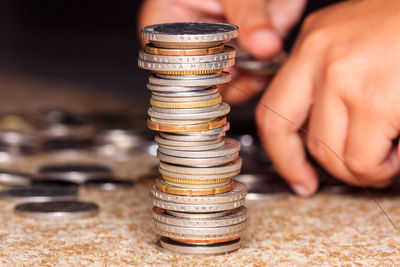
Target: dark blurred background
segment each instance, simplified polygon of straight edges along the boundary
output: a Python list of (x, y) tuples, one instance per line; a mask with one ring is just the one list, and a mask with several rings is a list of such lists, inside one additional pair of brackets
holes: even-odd
[[(134, 0), (99, 1), (35, 0), (0, 0), (0, 74), (22, 74), (47, 80), (82, 86), (96, 90), (109, 91), (126, 96), (145, 98), (146, 94), (145, 84), (147, 79), (147, 72), (138, 69), (136, 64), (137, 52), (140, 47), (137, 36), (137, 13), (142, 1)], [(306, 9), (306, 13), (329, 4), (335, 1), (310, 1)], [(286, 45), (289, 49), (299, 27), (296, 27), (288, 39)]]

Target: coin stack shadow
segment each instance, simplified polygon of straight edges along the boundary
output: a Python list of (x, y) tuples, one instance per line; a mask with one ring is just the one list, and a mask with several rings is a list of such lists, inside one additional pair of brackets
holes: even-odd
[(154, 205), (153, 210), (153, 217), (155, 221), (155, 232), (161, 236), (157, 244), (158, 250), (189, 254), (215, 255), (233, 251), (241, 247), (241, 234), (246, 229), (247, 211), (243, 205), (247, 190), (244, 184), (235, 181), (231, 179), (240, 172), (242, 162), (239, 157), (240, 143), (236, 140), (224, 137), (229, 127), (226, 117), (230, 110), (229, 105), (223, 102), (216, 85), (230, 81), (231, 75), (222, 69), (234, 65), (235, 49), (223, 43), (238, 36), (238, 28), (234, 25), (219, 23), (187, 22), (189, 23), (172, 23), (147, 26), (142, 29), (142, 37), (150, 41), (139, 54), (138, 65), (142, 68), (152, 71), (147, 87), (152, 93), (150, 101), (148, 128), (160, 132), (154, 137), (159, 146), (157, 155), (160, 161), (160, 173), (162, 178), (157, 179), (151, 190), (150, 196)]

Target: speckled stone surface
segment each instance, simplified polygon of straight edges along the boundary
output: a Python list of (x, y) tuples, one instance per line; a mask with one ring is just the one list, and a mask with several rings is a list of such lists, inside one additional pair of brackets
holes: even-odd
[[(274, 198), (258, 203), (247, 203), (250, 218), (248, 228), (243, 239), (243, 248), (236, 252), (227, 255), (207, 257), (203, 256), (185, 256), (161, 253), (156, 250), (154, 244), (157, 238), (152, 232), (151, 204), (148, 198), (148, 193), (152, 180), (139, 181), (134, 188), (107, 192), (96, 189), (79, 189), (79, 199), (98, 203), (102, 211), (97, 217), (71, 221), (42, 221), (19, 217), (13, 214), (14, 203), (0, 201), (0, 266), (179, 266), (380, 266), (398, 266), (400, 262), (400, 237), (375, 203), (364, 193), (344, 195), (320, 194), (306, 200), (293, 196)], [(140, 176), (148, 174), (156, 159), (145, 155), (136, 155), (130, 160), (113, 165), (110, 161), (94, 157), (91, 152), (83, 152), (79, 156), (68, 154), (58, 155), (50, 154), (23, 160), (7, 165), (34, 172), (38, 165), (51, 160), (64, 162), (72, 159), (90, 162), (102, 162), (110, 165), (119, 175), (135, 180)], [(6, 94), (8, 88), (12, 88), (12, 98), (22, 94), (24, 99), (29, 99), (26, 85), (33, 85), (50, 90), (54, 85), (30, 81), (26, 83), (7, 80), (0, 80), (1, 94)], [(390, 215), (396, 225), (400, 225), (400, 192), (391, 196), (377, 196), (377, 199)], [(72, 99), (77, 96), (77, 92), (65, 90), (64, 94)], [(87, 95), (89, 100), (83, 103), (102, 103), (93, 96)], [(27, 100), (15, 100), (21, 105)], [(1, 97), (0, 104), (6, 97)]]

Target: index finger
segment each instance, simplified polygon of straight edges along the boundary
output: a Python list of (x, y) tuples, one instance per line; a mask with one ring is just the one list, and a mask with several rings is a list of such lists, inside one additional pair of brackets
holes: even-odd
[(311, 64), (304, 64), (304, 61), (298, 56), (291, 56), (284, 66), (283, 66), (258, 104), (256, 111), (256, 118), (261, 140), (266, 151), (278, 172), (285, 178), (296, 193), (303, 196), (307, 196), (312, 194), (316, 191), (318, 183), (317, 175), (311, 164), (307, 161), (304, 144), (299, 134), (300, 127), (306, 122), (313, 100), (313, 89)]

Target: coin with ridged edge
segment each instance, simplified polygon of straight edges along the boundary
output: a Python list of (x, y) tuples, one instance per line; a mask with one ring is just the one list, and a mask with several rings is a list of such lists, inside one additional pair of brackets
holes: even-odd
[(217, 195), (201, 196), (190, 196), (174, 195), (164, 192), (160, 190), (154, 185), (152, 186), (151, 191), (151, 195), (160, 200), (161, 201), (170, 202), (174, 202), (180, 204), (189, 204), (198, 205), (202, 204), (206, 205), (211, 204), (215, 204), (228, 203), (234, 201), (239, 201), (245, 199), (246, 195), (246, 186), (243, 184), (238, 182), (234, 182), (232, 190), (228, 192)]
[(178, 49), (170, 48), (163, 48), (157, 47), (150, 43), (146, 44), (146, 45), (144, 49), (147, 53), (156, 55), (175, 56), (190, 56), (209, 55), (223, 52), (225, 48), (226, 47), (222, 44), (216, 46), (194, 49), (182, 49), (176, 48)]
[(170, 180), (164, 179), (164, 183), (175, 187), (188, 188), (194, 189), (199, 188), (197, 189), (216, 188), (220, 188), (228, 185), (231, 183), (231, 179), (227, 179), (217, 183), (205, 183), (197, 184), (193, 183), (187, 184), (189, 183), (183, 183), (175, 182)]
[(221, 96), (217, 96), (217, 97), (211, 99), (187, 102), (173, 102), (159, 101), (152, 98), (150, 98), (150, 105), (163, 108), (177, 108), (175, 109), (184, 108), (195, 108), (200, 107), (198, 108), (211, 106), (219, 104), (223, 101)]
[(157, 229), (157, 230), (175, 234), (201, 236), (226, 235), (224, 234), (236, 233), (242, 231), (246, 228), (246, 220), (245, 220), (237, 224), (214, 227), (185, 227), (174, 225), (163, 223), (164, 222), (154, 221), (154, 225)]
[[(244, 230), (244, 229), (235, 232), (231, 232), (222, 234), (208, 235), (198, 235), (184, 234), (171, 232), (162, 230), (158, 228), (154, 227), (154, 232), (162, 236), (180, 240), (183, 241), (187, 240), (190, 242), (194, 242), (205, 243), (208, 241), (220, 240), (229, 239), (239, 238)], [(206, 229), (208, 228), (203, 228)]]
[(201, 96), (213, 94), (219, 92), (218, 88), (216, 86), (206, 87), (201, 89), (195, 88), (192, 90), (188, 90), (188, 88), (184, 87), (186, 90), (182, 91), (178, 90), (183, 87), (173, 87), (170, 88), (166, 87), (171, 90), (166, 91), (164, 90), (165, 86), (160, 86), (149, 84), (147, 84), (147, 88), (151, 90), (152, 91), (152, 95), (155, 95), (167, 97), (186, 97)]
[(156, 135), (155, 137), (155, 141), (160, 145), (168, 146), (179, 147), (203, 146), (210, 145), (222, 142), (223, 141), (222, 137), (218, 137), (218, 138), (212, 140), (198, 141), (176, 141), (164, 138), (160, 135)]
[(232, 212), (231, 210), (217, 212), (207, 213), (192, 213), (180, 212), (169, 210), (164, 210), (165, 212), (166, 213), (175, 217), (183, 218), (200, 219), (208, 219), (215, 218), (219, 217), (226, 216)]
[(219, 117), (222, 117), (226, 115), (230, 112), (230, 106), (224, 102), (219, 105), (219, 106), (217, 110), (207, 112), (185, 113), (166, 113), (158, 112), (154, 111), (151, 107), (148, 110), (148, 115), (153, 118), (163, 119), (174, 120), (188, 120), (211, 119)]
[(163, 102), (193, 102), (207, 100), (214, 99), (220, 96), (218, 90), (215, 92), (213, 92), (209, 94), (188, 96), (183, 97), (178, 95), (179, 96), (175, 96), (172, 94), (166, 95), (162, 95), (152, 94), (152, 99)]
[(233, 66), (235, 61), (234, 59), (230, 59), (222, 61), (213, 62), (195, 63), (165, 63), (153, 62), (145, 61), (139, 58), (138, 61), (138, 66), (143, 69), (149, 70), (154, 72), (158, 72), (166, 74), (185, 74), (189, 75), (194, 74), (203, 74), (220, 72), (223, 69), (227, 67)]
[(221, 104), (223, 104), (223, 103), (212, 106), (198, 108), (180, 109), (176, 109), (162, 108), (151, 106), (152, 111), (156, 112), (172, 114), (188, 114), (199, 113), (215, 111), (219, 109)]
[(179, 157), (167, 155), (159, 151), (160, 147), (157, 152), (157, 157), (162, 161), (170, 163), (175, 164), (192, 167), (213, 167), (222, 165), (227, 164), (234, 161), (235, 160), (239, 157), (239, 152), (236, 152), (232, 154), (224, 156), (205, 158), (197, 158)]
[(226, 117), (223, 117), (209, 122), (203, 123), (194, 124), (186, 125), (173, 125), (157, 123), (153, 122), (150, 120), (147, 121), (148, 128), (152, 130), (164, 132), (172, 132), (176, 133), (180, 132), (184, 133), (195, 132), (211, 130), (217, 128), (219, 128), (226, 124)]
[(216, 149), (221, 147), (225, 144), (223, 140), (219, 139), (216, 139), (221, 141), (210, 144), (205, 144), (193, 146), (169, 146), (162, 144), (158, 143), (158, 146), (161, 147), (168, 149), (172, 149), (186, 151), (203, 151), (212, 149)]
[(217, 179), (209, 179), (205, 180), (195, 179), (186, 179), (171, 177), (163, 175), (162, 174), (162, 178), (169, 184), (175, 184), (186, 185), (184, 184), (191, 185), (198, 185), (213, 184), (217, 184), (224, 183), (231, 180), (233, 178), (232, 176), (227, 178)]
[(161, 169), (172, 172), (186, 174), (200, 175), (203, 174), (207, 175), (229, 173), (235, 171), (240, 170), (242, 165), (242, 161), (240, 157), (238, 159), (226, 165), (218, 166), (219, 167), (205, 168), (199, 168), (185, 167), (177, 165), (169, 164), (164, 162), (160, 162), (160, 169)]
[[(155, 185), (157, 189), (163, 192), (176, 195), (193, 196), (200, 196), (218, 194), (224, 193), (230, 191), (233, 187), (233, 182), (225, 186), (217, 188), (186, 188), (171, 186), (167, 184), (161, 179), (156, 179), (156, 181)], [(177, 210), (183, 212), (185, 211), (183, 210)], [(165, 207), (160, 207), (163, 208)]]
[(191, 75), (181, 76), (171, 75), (151, 74), (149, 77), (149, 83), (164, 86), (183, 86), (188, 88), (188, 90), (191, 90), (191, 87), (205, 86), (209, 86), (226, 83), (231, 81), (231, 75), (226, 72), (220, 72), (220, 73), (204, 75)]

